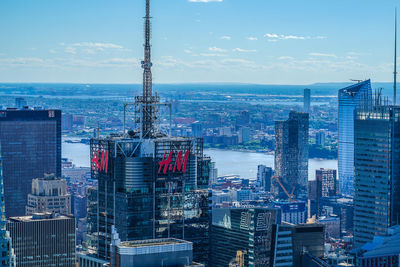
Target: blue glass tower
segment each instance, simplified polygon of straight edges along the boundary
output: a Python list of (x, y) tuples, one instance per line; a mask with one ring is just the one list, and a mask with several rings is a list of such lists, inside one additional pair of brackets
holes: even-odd
[(7, 230), (6, 229), (6, 224), (7, 222), (5, 213), (4, 192), (2, 169), (1, 144), (0, 146), (0, 266), (3, 267), (15, 266), (15, 262), (11, 247), (11, 239)]
[(353, 179), (354, 181), (354, 115), (355, 109), (361, 105), (370, 105), (372, 102), (372, 92), (370, 79), (365, 81), (361, 82), (339, 90), (338, 95), (338, 101), (339, 105), (338, 110), (338, 131), (339, 135), (338, 168), (340, 188), (340, 192), (345, 195), (353, 196), (354, 192)]

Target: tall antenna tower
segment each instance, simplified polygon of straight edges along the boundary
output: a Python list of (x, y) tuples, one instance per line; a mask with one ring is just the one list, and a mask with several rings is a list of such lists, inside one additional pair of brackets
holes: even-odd
[(394, 57), (394, 86), (393, 84), (394, 91), (393, 100), (393, 104), (396, 105), (397, 95), (397, 7), (395, 10), (395, 40)]
[(151, 67), (152, 69), (151, 54), (151, 27), (150, 4), (150, 0), (146, 0), (146, 9), (145, 24), (144, 26), (145, 30), (144, 35), (145, 39), (144, 48), (144, 59), (141, 63), (144, 70), (143, 75), (143, 91), (142, 96), (135, 96), (135, 103), (137, 108), (136, 112), (140, 116), (137, 116), (137, 122), (141, 125), (140, 134), (142, 138), (150, 138), (155, 136), (156, 132), (157, 121), (159, 114), (159, 109), (160, 99), (158, 95), (153, 95), (152, 90), (152, 74)]

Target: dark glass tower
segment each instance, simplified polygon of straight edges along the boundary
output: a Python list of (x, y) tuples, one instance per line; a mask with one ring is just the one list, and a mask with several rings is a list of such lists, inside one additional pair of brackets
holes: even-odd
[(145, 56), (142, 65), (144, 70), (143, 77), (143, 95), (135, 97), (135, 108), (136, 128), (130, 131), (101, 138), (95, 138), (91, 140), (91, 160), (92, 178), (98, 180), (98, 191), (90, 190), (88, 210), (88, 249), (99, 257), (104, 259), (109, 257), (112, 226), (115, 226), (121, 241), (128, 241), (148, 239), (171, 238), (182, 239), (193, 242), (193, 250), (194, 262), (208, 263), (209, 243), (209, 190), (208, 192), (210, 160), (205, 158), (203, 154), (203, 140), (199, 138), (189, 138), (173, 137), (160, 131), (160, 120), (159, 108), (161, 104), (157, 95), (153, 95), (152, 84), (150, 42), (150, 1), (146, 0), (145, 30)]
[(400, 220), (400, 113), (400, 107), (394, 106), (389, 106), (379, 105), (372, 108), (358, 110), (355, 115), (354, 130), (355, 151), (354, 152), (354, 166), (355, 170), (354, 177), (354, 245), (358, 247), (368, 242), (372, 241), (375, 235), (385, 235), (389, 227), (398, 224)]
[(4, 189), (6, 213), (7, 217), (24, 215), (27, 202), (27, 197), (31, 190), (31, 186), (33, 178), (43, 177), (45, 173), (54, 173), (57, 177), (61, 176), (61, 110), (21, 110), (9, 109), (0, 111), (0, 139), (2, 148), (3, 164)]
[(9, 233), (6, 229), (7, 220), (5, 215), (4, 192), (3, 182), (2, 169), (1, 144), (0, 147), (0, 267), (10, 267), (15, 266), (15, 261), (14, 256), (12, 252), (12, 248), (11, 239)]
[(309, 127), (309, 114), (291, 111), (289, 115), (289, 119), (285, 121), (275, 121), (275, 178), (273, 181), (274, 192), (278, 199), (307, 199), (308, 175), (308, 149)]

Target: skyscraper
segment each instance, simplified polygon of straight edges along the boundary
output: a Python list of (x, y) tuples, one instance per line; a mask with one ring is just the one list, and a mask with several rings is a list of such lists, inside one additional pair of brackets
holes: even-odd
[(272, 266), (271, 260), (273, 251), (272, 248), (272, 228), (274, 224), (280, 223), (280, 215), (279, 210), (271, 208), (240, 208), (218, 209), (213, 209), (211, 239), (211, 266), (215, 267), (236, 266)]
[(26, 215), (32, 215), (33, 213), (54, 212), (59, 214), (70, 215), (71, 213), (71, 195), (67, 193), (67, 183), (65, 179), (55, 177), (55, 174), (45, 174), (43, 178), (37, 178), (32, 181), (32, 192), (28, 196), (28, 204), (26, 207)]
[(317, 184), (316, 193), (317, 211), (317, 215), (320, 216), (321, 208), (320, 202), (321, 204), (321, 198), (337, 196), (338, 186), (336, 176), (336, 170), (330, 169), (326, 169), (320, 168), (322, 169), (316, 170), (316, 178)]
[(354, 245), (358, 247), (372, 240), (375, 235), (385, 235), (389, 227), (399, 223), (400, 219), (400, 156), (399, 152), (400, 148), (400, 107), (380, 105), (380, 104), (372, 108), (356, 110), (354, 126), (355, 153), (354, 162), (355, 166), (354, 223)]
[(307, 200), (308, 174), (308, 149), (309, 127), (309, 114), (291, 111), (289, 115), (289, 119), (285, 121), (275, 121), (275, 181), (273, 182), (274, 192), (279, 199), (289, 199), (291, 198)]
[(307, 88), (305, 89), (304, 90), (304, 112), (309, 113), (310, 113), (311, 99), (311, 90)]
[(2, 167), (1, 144), (0, 147), (0, 267), (15, 267), (15, 256), (13, 255), (12, 244), (11, 239), (9, 233), (6, 228), (7, 221), (5, 214), (4, 193), (3, 182)]
[(263, 190), (267, 192), (270, 192), (271, 188), (271, 180), (273, 175), (273, 171), (271, 167), (268, 167), (264, 165), (258, 165), (257, 180), (257, 182), (262, 189)]
[(339, 138), (338, 149), (338, 169), (340, 188), (340, 192), (345, 195), (353, 196), (354, 190), (353, 182), (354, 178), (354, 112), (357, 107), (361, 105), (369, 105), (372, 100), (372, 92), (370, 80), (365, 81), (349, 86), (338, 91), (338, 100), (339, 104), (338, 113), (338, 133)]
[(0, 111), (0, 140), (2, 148), (5, 203), (7, 217), (13, 216), (24, 215), (27, 202), (27, 197), (31, 190), (31, 186), (33, 178), (42, 177), (46, 173), (54, 173), (57, 177), (61, 176), (61, 110), (23, 110), (9, 109)]
[[(209, 230), (209, 193), (208, 189), (211, 160), (204, 157), (203, 152), (203, 138), (172, 137), (160, 129), (160, 99), (157, 94), (153, 95), (152, 88), (150, 30), (150, 1), (146, 0), (145, 33), (145, 58), (142, 64), (144, 70), (143, 77), (143, 94), (135, 97), (135, 115), (137, 127), (130, 131), (105, 137), (91, 138), (91, 160), (92, 178), (99, 180), (96, 194), (92, 191), (88, 197), (90, 204), (88, 211), (88, 239), (89, 249), (96, 253), (98, 257), (109, 258), (112, 225), (116, 228), (121, 241), (128, 241), (148, 239), (175, 238), (186, 240), (193, 243), (193, 257), (196, 262), (204, 263), (208, 262)], [(94, 195), (97, 199), (97, 203), (92, 201)], [(98, 205), (94, 210), (93, 205)]]
[(17, 266), (25, 267), (40, 266), (76, 267), (75, 252), (75, 218), (66, 216), (58, 216), (48, 213), (37, 213), (32, 216), (11, 217), (7, 224), (7, 228), (11, 236), (16, 257)]

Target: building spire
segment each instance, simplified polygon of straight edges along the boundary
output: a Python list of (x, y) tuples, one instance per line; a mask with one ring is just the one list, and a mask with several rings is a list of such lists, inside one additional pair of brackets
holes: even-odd
[(395, 32), (394, 57), (394, 86), (393, 84), (394, 91), (393, 100), (393, 104), (396, 105), (397, 95), (397, 7), (395, 10)]
[(138, 121), (141, 126), (141, 138), (150, 138), (155, 135), (156, 129), (156, 124), (158, 117), (159, 109), (156, 104), (159, 104), (159, 99), (158, 95), (153, 95), (152, 88), (152, 74), (151, 67), (152, 69), (151, 54), (151, 27), (150, 4), (150, 0), (146, 0), (146, 14), (144, 18), (145, 22), (144, 29), (145, 30), (144, 35), (145, 40), (144, 45), (144, 59), (141, 63), (144, 71), (143, 74), (143, 91), (142, 96), (138, 96), (135, 98), (137, 106), (138, 106), (137, 113), (139, 113), (139, 117)]

